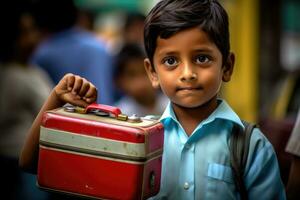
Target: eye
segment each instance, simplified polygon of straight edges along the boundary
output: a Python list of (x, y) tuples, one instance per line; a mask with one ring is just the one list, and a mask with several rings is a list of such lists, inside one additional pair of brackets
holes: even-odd
[(211, 60), (207, 57), (209, 56), (203, 55), (200, 55), (196, 56), (195, 60), (197, 64), (203, 64), (208, 62)]
[(167, 57), (165, 58), (164, 58), (162, 62), (163, 62), (164, 65), (172, 67), (172, 66), (176, 66), (178, 63), (177, 59), (174, 57)]

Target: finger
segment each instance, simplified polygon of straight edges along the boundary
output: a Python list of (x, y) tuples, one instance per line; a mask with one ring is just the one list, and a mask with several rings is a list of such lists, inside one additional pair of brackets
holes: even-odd
[(87, 80), (83, 78), (83, 82), (81, 87), (78, 93), (81, 97), (84, 97), (86, 93), (89, 89), (90, 88), (90, 84)]
[(67, 89), (68, 91), (72, 91), (73, 85), (74, 87), (75, 80), (75, 76), (72, 74), (67, 74), (66, 80), (67, 84)]
[(88, 98), (85, 99), (85, 101), (89, 104), (94, 103), (92, 102), (96, 102), (97, 98), (95, 95), (94, 97)]
[(72, 93), (75, 95), (79, 93), (77, 92), (79, 92), (82, 85), (83, 80), (82, 79), (80, 76), (75, 76), (75, 80), (74, 85), (72, 91)]
[(82, 107), (85, 107), (89, 104), (83, 100), (79, 99), (77, 100), (72, 101), (72, 104), (75, 105)]
[(84, 98), (88, 103), (91, 103), (97, 100), (97, 90), (95, 86), (91, 85), (90, 86), (90, 87), (86, 94)]
[(90, 86), (88, 90), (85, 95), (85, 98), (90, 98), (94, 96), (97, 96), (97, 91), (96, 87), (92, 84), (90, 82)]

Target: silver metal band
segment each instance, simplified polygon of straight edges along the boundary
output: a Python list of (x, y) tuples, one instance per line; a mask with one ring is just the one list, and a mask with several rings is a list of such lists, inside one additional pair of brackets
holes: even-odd
[(147, 160), (162, 154), (162, 148), (154, 152), (149, 152), (145, 144), (146, 143), (135, 143), (120, 141), (97, 137), (71, 133), (70, 132), (53, 129), (46, 128), (41, 125), (40, 132), (40, 145), (47, 147), (52, 147), (52, 148), (80, 153), (93, 155), (97, 156), (108, 157), (116, 159), (128, 160), (135, 161), (144, 162)]

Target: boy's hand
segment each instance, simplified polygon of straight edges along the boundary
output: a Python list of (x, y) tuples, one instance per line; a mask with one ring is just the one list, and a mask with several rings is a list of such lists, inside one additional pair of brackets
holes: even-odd
[(54, 89), (55, 93), (59, 100), (65, 103), (69, 103), (73, 105), (84, 107), (96, 101), (97, 97), (97, 90), (95, 86), (90, 82), (83, 78), (79, 76), (71, 74), (66, 74), (55, 87)]

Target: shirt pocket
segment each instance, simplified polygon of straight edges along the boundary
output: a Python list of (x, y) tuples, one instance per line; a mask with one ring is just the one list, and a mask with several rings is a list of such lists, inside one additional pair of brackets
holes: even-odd
[(231, 167), (216, 163), (209, 163), (208, 165), (207, 178), (206, 190), (205, 195), (205, 199), (236, 199), (235, 186)]
[(233, 175), (233, 173), (231, 167), (216, 163), (209, 163), (208, 167), (207, 176), (210, 178), (216, 179), (217, 180), (226, 182), (230, 184), (234, 184)]

